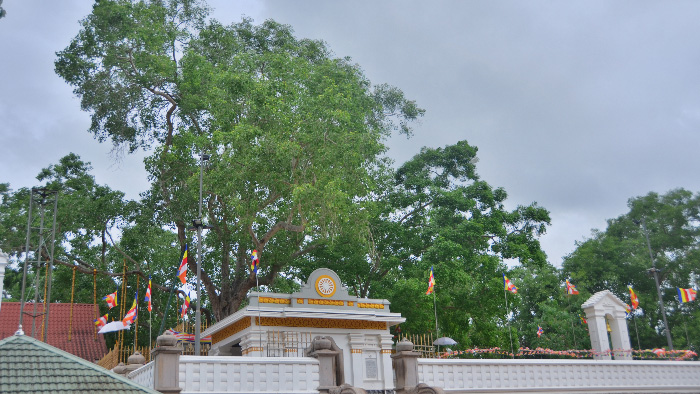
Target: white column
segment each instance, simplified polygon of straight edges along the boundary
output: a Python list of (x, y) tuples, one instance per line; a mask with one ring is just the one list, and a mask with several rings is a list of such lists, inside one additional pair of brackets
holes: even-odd
[[(363, 355), (364, 341), (365, 333), (351, 333), (349, 335), (348, 342), (350, 346), (350, 351), (351, 355), (350, 360), (350, 366), (345, 366), (346, 374), (345, 378), (346, 382), (356, 387), (363, 387), (364, 374), (363, 371)], [(350, 374), (346, 373), (350, 370)]]
[(380, 345), (381, 349), (380, 354), (381, 359), (380, 364), (382, 371), (381, 375), (383, 379), (383, 390), (394, 390), (394, 385), (393, 370), (392, 365), (391, 352), (393, 344), (393, 336), (389, 333), (380, 334)]
[(615, 311), (612, 321), (610, 321), (611, 331), (611, 338), (613, 350), (623, 350), (623, 351), (614, 351), (614, 360), (631, 360), (632, 358), (631, 347), (625, 313), (620, 311)]
[(593, 355), (595, 360), (611, 360), (611, 355), (601, 355), (610, 350), (608, 339), (607, 329), (605, 315), (597, 313), (592, 309), (584, 309), (589, 328), (589, 332), (591, 341), (592, 349), (597, 353)]
[(5, 271), (5, 267), (9, 264), (9, 260), (8, 255), (0, 250), (0, 309), (1, 307), (2, 301), (4, 297), (3, 296), (3, 284)]

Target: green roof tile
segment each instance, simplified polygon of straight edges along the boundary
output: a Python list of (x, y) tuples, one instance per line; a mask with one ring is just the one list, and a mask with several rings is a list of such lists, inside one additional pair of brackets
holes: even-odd
[(30, 337), (22, 335), (16, 335), (0, 340), (0, 393), (6, 394), (13, 393), (127, 393), (158, 393), (157, 391), (141, 386), (123, 377), (87, 361)]

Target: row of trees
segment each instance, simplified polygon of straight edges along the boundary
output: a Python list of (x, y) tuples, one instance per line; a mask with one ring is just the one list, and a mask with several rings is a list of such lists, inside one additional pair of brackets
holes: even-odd
[[(256, 280), (247, 267), (251, 250), (258, 249), (261, 259), (260, 284), (270, 291), (291, 292), (317, 267), (333, 268), (356, 296), (388, 299), (407, 319), (402, 332), (422, 333), (434, 329), (432, 296), (425, 296), (429, 267), (435, 268), (440, 333), (454, 337), (462, 347), (509, 347), (510, 333), (518, 345), (558, 348), (590, 347), (578, 316), (582, 298), (605, 287), (621, 295), (630, 280), (643, 296), (644, 317), (651, 323), (642, 346), (661, 345), (657, 317), (640, 273), (628, 281), (618, 267), (627, 259), (609, 252), (599, 252), (614, 269), (600, 268), (599, 274), (595, 244), (603, 243), (623, 253), (620, 242), (604, 241), (602, 232), (580, 245), (559, 270), (548, 263), (537, 240), (550, 222), (548, 211), (534, 203), (505, 209), (506, 192), (480, 179), (476, 170), (477, 148), (464, 141), (441, 148), (424, 148), (410, 160), (396, 167), (385, 156), (387, 138), (394, 133), (411, 134), (411, 125), (425, 112), (396, 87), (372, 84), (350, 58), (336, 58), (324, 42), (295, 38), (290, 27), (269, 20), (257, 26), (250, 19), (227, 26), (208, 18), (206, 4), (188, 0), (150, 1), (106, 0), (97, 2), (78, 34), (58, 56), (55, 71), (75, 88), (83, 109), (91, 113), (93, 136), (130, 152), (143, 148), (151, 152), (145, 162), (152, 187), (137, 200), (127, 200), (122, 193), (95, 182), (90, 165), (71, 153), (39, 173), (38, 183), (60, 192), (54, 280), (62, 285), (54, 287), (51, 301), (69, 302), (71, 268), (78, 269), (76, 302), (92, 302), (92, 271), (98, 269), (100, 297), (117, 288), (124, 262), (130, 274), (128, 299), (135, 290), (135, 276), (154, 278), (154, 316), (163, 317), (168, 288), (176, 280), (175, 271), (185, 244), (193, 244), (194, 233), (186, 231), (197, 217), (200, 155), (210, 156), (203, 173), (204, 222), (212, 228), (203, 236), (203, 313), (212, 320), (222, 319), (242, 307)], [(24, 255), (29, 189), (12, 190), (5, 184), (0, 191), (0, 247), (19, 263)], [(662, 239), (663, 219), (644, 210), (660, 268), (683, 263), (673, 281), (693, 276), (691, 248), (698, 236), (683, 233), (687, 248), (663, 246), (676, 240), (676, 232)], [(697, 210), (680, 210), (686, 223), (668, 217), (682, 231), (697, 228)], [(501, 274), (509, 275), (522, 290), (505, 305)], [(4, 285), (11, 298), (19, 298), (20, 273), (9, 271)], [(561, 285), (567, 275), (580, 287), (581, 300), (568, 300)], [(535, 336), (538, 324), (546, 328), (544, 337)], [(196, 272), (195, 259), (190, 259), (190, 273)], [(690, 203), (698, 198), (681, 191)], [(675, 284), (667, 273), (664, 286)], [(145, 318), (138, 325), (148, 329)]]

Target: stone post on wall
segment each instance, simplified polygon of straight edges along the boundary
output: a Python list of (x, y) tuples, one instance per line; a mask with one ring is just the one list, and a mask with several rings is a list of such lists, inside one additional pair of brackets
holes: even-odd
[(413, 351), (414, 347), (413, 343), (404, 338), (396, 346), (396, 353), (391, 356), (392, 360), (392, 364), (396, 378), (396, 387), (395, 392), (398, 394), (445, 394), (442, 388), (428, 386), (423, 383), (419, 383), (418, 370), (418, 360), (420, 353)]
[(338, 349), (336, 345), (334, 350), (333, 342), (329, 337), (320, 336), (313, 339), (311, 348), (306, 351), (307, 356), (319, 359), (319, 376), (320, 386), (316, 389), (321, 393), (328, 393), (333, 389), (344, 383), (343, 375), (342, 350)]
[(179, 394), (182, 389), (179, 386), (179, 362), (182, 351), (181, 347), (177, 346), (178, 338), (167, 332), (157, 338), (157, 347), (152, 351), (152, 355), (154, 362), (154, 389), (162, 393), (171, 394)]
[(127, 365), (123, 369), (123, 374), (128, 377), (128, 374), (145, 365), (145, 358), (139, 351), (135, 351), (127, 360)]

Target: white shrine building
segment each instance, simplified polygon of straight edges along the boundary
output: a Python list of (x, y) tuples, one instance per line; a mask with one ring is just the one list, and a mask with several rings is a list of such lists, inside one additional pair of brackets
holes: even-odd
[(347, 287), (342, 285), (337, 274), (330, 269), (322, 268), (314, 271), (298, 293), (289, 294), (252, 292), (248, 297), (249, 305), (205, 330), (201, 336), (212, 336), (211, 356), (240, 356), (245, 357), (286, 356), (303, 356), (312, 339), (317, 336), (331, 337), (341, 352), (345, 383), (368, 390), (390, 390), (394, 389), (391, 354), (393, 342), (388, 328), (406, 321), (399, 313), (391, 313), (388, 300), (358, 298), (348, 294)]

